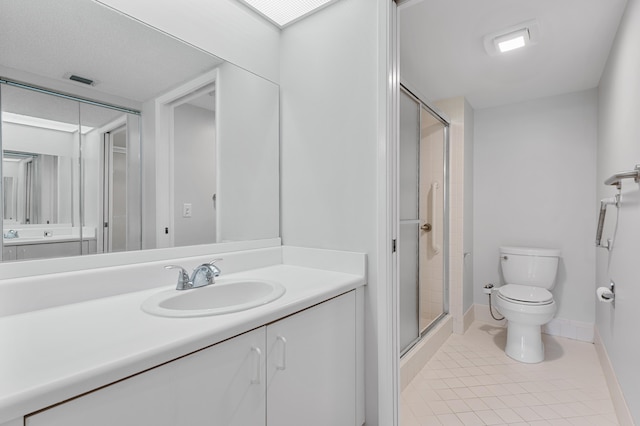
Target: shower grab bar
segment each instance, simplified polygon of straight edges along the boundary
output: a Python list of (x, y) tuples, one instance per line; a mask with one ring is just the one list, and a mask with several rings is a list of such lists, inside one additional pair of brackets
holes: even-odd
[(437, 242), (437, 238), (438, 234), (437, 229), (437, 222), (436, 218), (437, 210), (437, 189), (439, 188), (439, 184), (437, 181), (432, 183), (431, 188), (431, 221), (432, 225), (431, 236), (431, 246), (434, 254), (439, 254), (441, 249)]
[(620, 198), (620, 194), (616, 194), (615, 197), (602, 199), (601, 202), (600, 210), (597, 228), (596, 235), (595, 246), (601, 248), (605, 248), (610, 251), (611, 247), (611, 240), (607, 238), (607, 242), (605, 244), (601, 244), (601, 242), (604, 224), (607, 206), (612, 205), (619, 207)]
[(606, 185), (613, 185), (617, 187), (617, 189), (621, 189), (621, 180), (626, 179), (633, 178), (635, 183), (640, 183), (640, 164), (637, 164), (633, 170), (629, 171), (619, 172), (613, 175), (607, 179), (604, 183)]

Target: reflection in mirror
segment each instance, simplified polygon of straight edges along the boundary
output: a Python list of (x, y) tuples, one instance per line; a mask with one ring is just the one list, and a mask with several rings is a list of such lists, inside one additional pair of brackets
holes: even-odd
[(15, 260), (279, 237), (279, 87), (273, 83), (186, 44), (91, 0), (30, 0), (3, 0), (0, 4), (0, 79), (46, 90), (35, 91), (0, 83), (2, 161), (3, 260)]
[(19, 225), (71, 223), (71, 208), (65, 208), (65, 202), (70, 202), (64, 197), (72, 192), (71, 165), (68, 157), (38, 153), (3, 150), (3, 157), (4, 213), (5, 228), (9, 226), (15, 228)]
[(138, 115), (96, 105), (91, 105), (54, 94), (3, 84), (0, 101), (2, 120), (4, 215), (3, 221), (4, 261), (58, 256), (63, 247), (66, 254), (82, 254), (139, 249), (141, 244), (140, 203), (139, 124)]

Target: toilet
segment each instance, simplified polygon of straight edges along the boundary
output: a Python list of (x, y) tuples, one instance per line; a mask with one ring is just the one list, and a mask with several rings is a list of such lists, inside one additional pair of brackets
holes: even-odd
[(556, 312), (556, 304), (550, 291), (554, 287), (560, 254), (560, 250), (520, 247), (500, 247), (500, 259), (505, 285), (494, 289), (491, 296), (495, 296), (495, 308), (507, 319), (507, 340), (505, 352), (508, 356), (518, 361), (526, 363), (537, 363), (544, 360), (544, 348), (541, 336), (541, 326), (551, 321)]

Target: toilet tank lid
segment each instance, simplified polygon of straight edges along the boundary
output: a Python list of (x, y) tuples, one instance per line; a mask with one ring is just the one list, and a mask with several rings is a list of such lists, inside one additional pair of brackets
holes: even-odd
[(500, 247), (500, 254), (525, 255), (529, 256), (552, 257), (560, 257), (561, 252), (557, 249), (534, 248), (524, 247)]

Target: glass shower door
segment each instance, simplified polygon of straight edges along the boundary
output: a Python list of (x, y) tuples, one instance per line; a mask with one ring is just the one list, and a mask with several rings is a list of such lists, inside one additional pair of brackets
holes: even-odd
[(400, 101), (399, 160), (399, 234), (398, 241), (400, 346), (402, 356), (447, 313), (448, 298), (447, 253), (447, 205), (448, 123), (432, 108), (422, 102), (408, 91), (402, 89)]
[(400, 342), (401, 354), (409, 349), (420, 337), (419, 320), (419, 189), (420, 173), (419, 169), (420, 147), (420, 104), (410, 95), (401, 90), (400, 103), (399, 158), (399, 225), (398, 251), (399, 261), (399, 290)]

